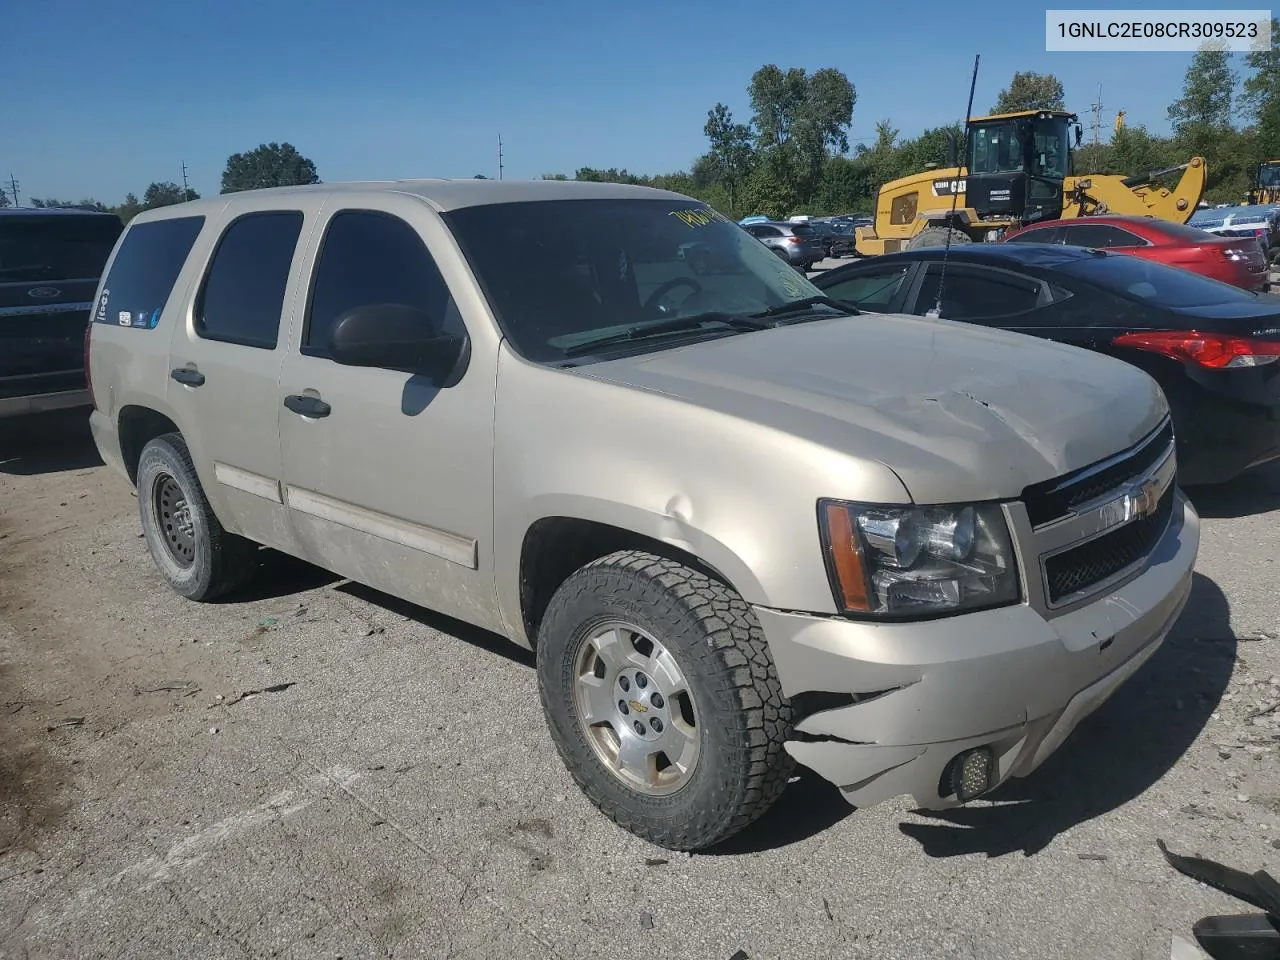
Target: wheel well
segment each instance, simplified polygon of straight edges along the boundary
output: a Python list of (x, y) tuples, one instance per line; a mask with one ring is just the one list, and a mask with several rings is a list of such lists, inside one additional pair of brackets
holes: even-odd
[(130, 481), (136, 484), (137, 476), (137, 468), (142, 451), (146, 444), (156, 437), (171, 432), (179, 432), (178, 427), (167, 417), (149, 408), (138, 406), (126, 406), (120, 410), (118, 418), (118, 430), (122, 456)]
[(696, 556), (662, 541), (628, 530), (597, 522), (567, 517), (549, 517), (535, 522), (526, 533), (522, 547), (519, 572), (521, 610), (527, 637), (532, 645), (536, 642), (537, 632), (546, 609), (556, 590), (574, 572), (592, 561), (621, 550), (641, 550), (688, 565), (732, 587), (731, 583), (719, 571)]

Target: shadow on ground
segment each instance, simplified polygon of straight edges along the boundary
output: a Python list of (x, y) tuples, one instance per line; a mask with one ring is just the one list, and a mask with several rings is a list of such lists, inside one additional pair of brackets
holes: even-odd
[(920, 843), (925, 853), (936, 858), (982, 853), (992, 857), (1017, 852), (1030, 856), (1042, 850), (1060, 833), (1111, 811), (1137, 797), (1163, 777), (1186, 752), (1206, 724), (1228, 685), (1236, 654), (1236, 640), (1230, 630), (1228, 601), (1215, 583), (1197, 573), (1188, 607), (1157, 654), (1097, 712), (1080, 724), (1064, 745), (1029, 777), (1011, 781), (991, 795), (992, 804), (918, 814), (932, 822), (905, 822), (900, 830)]
[(20, 417), (0, 419), (0, 474), (19, 476), (32, 476), (101, 466), (103, 462), (99, 456), (91, 435), (88, 422), (89, 409), (75, 409)]
[(1253, 469), (1225, 484), (1205, 487), (1192, 487), (1186, 491), (1197, 511), (1204, 518), (1241, 518), (1280, 509), (1280, 462), (1274, 462)]
[(259, 571), (245, 586), (212, 601), (216, 604), (233, 604), (280, 598), (333, 584), (343, 579), (338, 575), (294, 557), (264, 547), (259, 550)]
[(348, 582), (338, 586), (338, 590), (399, 615), (406, 617), (422, 625), (465, 642), (487, 653), (496, 654), (533, 669), (535, 665), (534, 653), (497, 634), (408, 602), (354, 582)]

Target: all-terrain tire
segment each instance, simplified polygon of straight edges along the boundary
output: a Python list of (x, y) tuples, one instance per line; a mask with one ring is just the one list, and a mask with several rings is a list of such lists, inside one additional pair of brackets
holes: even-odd
[[(574, 572), (556, 591), (541, 622), (537, 643), (537, 670), (544, 711), (556, 747), (570, 774), (593, 803), (620, 826), (658, 845), (675, 850), (702, 850), (730, 838), (761, 816), (784, 790), (795, 763), (783, 747), (791, 728), (791, 708), (782, 691), (766, 639), (750, 607), (730, 587), (688, 566), (641, 551), (620, 551), (599, 559)], [(635, 789), (609, 770), (589, 741), (575, 694), (577, 656), (596, 628), (609, 622), (627, 622), (652, 636), (674, 657), (687, 682), (697, 713), (698, 758), (686, 781), (673, 792), (658, 797)]]
[[(176, 593), (190, 600), (209, 601), (225, 595), (250, 580), (258, 568), (259, 545), (225, 530), (211, 509), (198, 478), (186, 443), (181, 434), (174, 432), (156, 437), (144, 446), (137, 469), (137, 489), (141, 524), (145, 540), (158, 570)], [(177, 485), (179, 510), (188, 511), (190, 532), (190, 557), (179, 557), (171, 536), (174, 524), (173, 517), (164, 517), (165, 509), (158, 501), (159, 492), (169, 479)]]
[(908, 242), (906, 250), (914, 250), (923, 248), (942, 247), (947, 245), (949, 235), (951, 245), (962, 244), (968, 244), (973, 242), (969, 235), (955, 228), (943, 227), (929, 227)]

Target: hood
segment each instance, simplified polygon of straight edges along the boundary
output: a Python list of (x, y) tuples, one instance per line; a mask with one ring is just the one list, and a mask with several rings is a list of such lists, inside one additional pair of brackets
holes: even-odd
[(1025, 487), (1107, 458), (1137, 441), (1157, 426), (1168, 408), (1156, 382), (1134, 367), (1113, 358), (1031, 337), (950, 321), (881, 314), (865, 314), (736, 335), (651, 354), (582, 366), (575, 373), (616, 384), (651, 391), (793, 435), (860, 459), (882, 462), (899, 476), (916, 502), (939, 503), (1017, 497)]

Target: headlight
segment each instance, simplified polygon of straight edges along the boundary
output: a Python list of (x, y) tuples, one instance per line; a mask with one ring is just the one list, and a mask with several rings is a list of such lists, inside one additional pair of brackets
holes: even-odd
[(820, 522), (834, 596), (842, 611), (895, 618), (937, 615), (1013, 603), (1019, 599), (1019, 585), (1011, 539), (1001, 508), (996, 504), (960, 505), (941, 507), (885, 507), (826, 500), (819, 502)]

